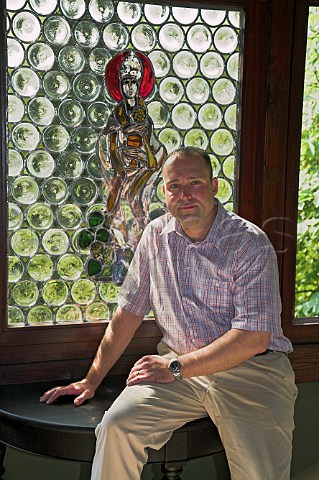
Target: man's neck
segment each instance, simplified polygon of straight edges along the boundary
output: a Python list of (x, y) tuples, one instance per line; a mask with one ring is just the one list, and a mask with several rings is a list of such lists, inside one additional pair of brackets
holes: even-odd
[(181, 227), (185, 234), (191, 241), (193, 243), (197, 242), (201, 242), (205, 239), (211, 228), (215, 220), (218, 211), (218, 207), (216, 203), (215, 204), (212, 213), (211, 217), (208, 221), (206, 225), (205, 225), (201, 228), (198, 227), (198, 224), (192, 225), (181, 225)]

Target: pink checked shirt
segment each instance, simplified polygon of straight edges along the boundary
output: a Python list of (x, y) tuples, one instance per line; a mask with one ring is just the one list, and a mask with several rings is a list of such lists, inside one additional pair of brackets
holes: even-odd
[(169, 214), (156, 219), (147, 226), (141, 239), (122, 287), (118, 303), (123, 308), (139, 316), (144, 316), (152, 309), (163, 336), (162, 341), (175, 351), (180, 354), (198, 349), (212, 342), (232, 328), (256, 331), (271, 331), (271, 336), (268, 348), (279, 351), (289, 352), (293, 349), (290, 341), (283, 335), (281, 324), (281, 303), (278, 285), (277, 259), (274, 249), (267, 236), (259, 228), (226, 209), (218, 202), (218, 212), (214, 222), (204, 241), (192, 243), (184, 233), (178, 221)]

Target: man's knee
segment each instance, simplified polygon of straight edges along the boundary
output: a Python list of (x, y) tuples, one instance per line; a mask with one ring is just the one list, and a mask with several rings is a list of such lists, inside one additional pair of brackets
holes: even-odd
[(97, 438), (104, 436), (108, 436), (108, 437), (116, 435), (117, 431), (119, 434), (125, 424), (123, 417), (120, 412), (116, 411), (106, 411), (103, 416), (101, 422), (97, 426), (95, 432)]

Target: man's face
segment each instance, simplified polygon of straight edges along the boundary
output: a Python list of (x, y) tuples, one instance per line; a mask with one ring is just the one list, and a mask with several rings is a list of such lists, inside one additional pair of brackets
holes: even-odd
[(218, 182), (217, 178), (211, 179), (209, 170), (203, 158), (197, 154), (193, 156), (185, 156), (173, 157), (166, 162), (163, 168), (164, 185), (163, 189), (165, 194), (166, 202), (168, 208), (171, 214), (180, 222), (185, 233), (192, 237), (189, 233), (193, 232), (196, 237), (196, 232), (205, 231), (207, 233), (214, 219), (214, 197), (218, 190)]
[(135, 97), (139, 89), (139, 85), (137, 81), (135, 79), (131, 78), (127, 78), (123, 80), (122, 81), (121, 83), (123, 95), (128, 99), (133, 98)]

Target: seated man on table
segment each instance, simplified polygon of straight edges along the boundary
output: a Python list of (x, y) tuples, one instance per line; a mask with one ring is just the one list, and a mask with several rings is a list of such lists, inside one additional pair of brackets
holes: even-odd
[(292, 350), (291, 342), (283, 336), (280, 319), (281, 307), (279, 292), (276, 254), (266, 235), (256, 226), (225, 209), (215, 197), (218, 189), (218, 179), (213, 177), (209, 156), (200, 150), (189, 147), (170, 153), (163, 166), (164, 190), (169, 213), (151, 222), (144, 231), (122, 288), (118, 307), (106, 331), (91, 367), (85, 379), (65, 387), (56, 387), (44, 394), (40, 400), (49, 404), (64, 394), (78, 395), (74, 402), (76, 406), (93, 397), (98, 386), (128, 345), (144, 316), (152, 309), (163, 336), (156, 355), (145, 356), (138, 360), (129, 373), (126, 388), (105, 414), (96, 430), (97, 444), (92, 469), (92, 480), (138, 480), (147, 459), (147, 446), (158, 450), (168, 441), (173, 431), (187, 422), (209, 415), (218, 428), (226, 453), (233, 480), (290, 480), (294, 404), (297, 391), (291, 366), (286, 354)]

